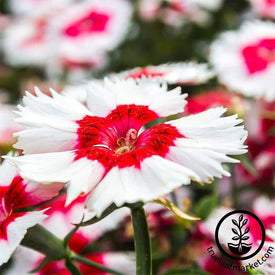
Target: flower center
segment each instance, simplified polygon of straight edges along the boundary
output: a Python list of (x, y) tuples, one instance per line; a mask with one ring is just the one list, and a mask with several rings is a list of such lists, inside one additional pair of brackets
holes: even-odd
[(118, 138), (116, 144), (117, 142), (118, 147), (115, 149), (115, 153), (119, 155), (133, 150), (135, 148), (134, 146), (138, 136), (138, 134), (137, 130), (133, 129), (129, 129), (127, 133), (126, 132), (126, 137), (122, 137)]

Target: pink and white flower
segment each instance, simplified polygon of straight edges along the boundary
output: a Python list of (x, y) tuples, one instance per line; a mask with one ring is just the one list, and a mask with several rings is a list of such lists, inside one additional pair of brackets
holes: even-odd
[(83, 63), (87, 65), (91, 65), (98, 64), (99, 59), (103, 60), (106, 52), (114, 49), (124, 38), (128, 29), (132, 12), (132, 8), (130, 4), (127, 0), (107, 0), (103, 1), (97, 0), (85, 0), (69, 6), (61, 13), (54, 17), (51, 21), (51, 27), (53, 34), (56, 38), (56, 43), (58, 43), (58, 52), (57, 54), (62, 62), (66, 64), (71, 63), (76, 64)]
[(158, 18), (168, 25), (178, 27), (182, 25), (187, 22), (193, 22), (199, 24), (206, 24), (211, 19), (209, 11), (214, 11), (220, 8), (223, 1), (221, 0), (140, 0), (139, 3), (139, 8), (138, 6), (140, 16), (145, 20), (153, 20)]
[(50, 199), (57, 195), (63, 184), (43, 185), (32, 182), (28, 182), (19, 176), (14, 167), (10, 165), (7, 161), (4, 161), (0, 167), (0, 265), (7, 262), (14, 251), (20, 243), (27, 231), (27, 229), (42, 221), (46, 216), (43, 211), (21, 212), (18, 211), (19, 209), (36, 205), (42, 202)]
[(192, 85), (204, 83), (206, 82), (215, 75), (213, 71), (209, 69), (207, 64), (200, 64), (193, 62), (181, 62), (179, 63), (175, 63), (165, 64), (154, 66), (149, 66), (138, 68), (133, 69), (128, 71), (124, 71), (120, 73), (111, 75), (110, 78), (129, 79), (127, 78), (138, 79), (145, 78), (158, 79), (166, 82), (169, 84), (175, 84)]
[(244, 95), (258, 98), (261, 97), (271, 101), (275, 99), (274, 77), (275, 75), (275, 60), (274, 56), (275, 50), (275, 24), (271, 22), (252, 21), (244, 23), (244, 24), (239, 31), (228, 31), (221, 35), (221, 37), (212, 44), (210, 54), (210, 61), (214, 64), (220, 81), (230, 89), (244, 94)]
[(3, 35), (2, 45), (5, 57), (8, 63), (15, 65), (30, 65), (43, 67), (47, 65), (52, 58), (52, 51), (48, 37), (48, 19), (44, 18), (27, 18), (15, 20), (4, 30)]
[(275, 1), (273, 0), (249, 0), (255, 13), (259, 16), (265, 18), (269, 18), (274, 19), (275, 17)]
[(238, 162), (227, 155), (245, 154), (247, 148), (243, 144), (246, 138), (246, 132), (242, 126), (236, 126), (242, 122), (236, 115), (225, 117), (221, 117), (227, 110), (222, 108), (214, 108), (198, 114), (182, 118), (154, 126), (142, 132), (142, 127), (147, 123), (159, 118), (182, 112), (186, 103), (186, 94), (182, 94), (179, 87), (167, 92), (167, 84), (148, 79), (140, 81), (131, 79), (114, 82), (106, 79), (104, 86), (91, 85), (88, 92), (87, 101), (87, 107), (73, 99), (52, 91), (52, 97), (45, 96), (37, 89), (37, 97), (27, 93), (23, 100), (25, 106), (19, 106), (19, 116), (17, 120), (28, 128), (16, 134), (18, 141), (14, 147), (24, 149), (25, 156), (17, 157), (6, 157), (16, 164), (22, 176), (39, 182), (48, 183), (55, 181), (68, 183), (67, 198), (67, 205), (81, 194), (92, 192), (87, 202), (88, 209), (93, 210), (99, 215), (112, 203), (121, 206), (126, 203), (134, 203), (138, 201), (147, 202), (165, 194), (184, 184), (189, 184), (192, 179), (201, 182), (211, 182), (213, 177), (230, 176), (229, 172), (222, 167), (223, 162)]

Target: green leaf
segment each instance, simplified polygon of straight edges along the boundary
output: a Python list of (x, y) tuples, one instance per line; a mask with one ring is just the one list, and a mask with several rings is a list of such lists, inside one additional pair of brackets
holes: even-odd
[(195, 215), (199, 217), (203, 220), (205, 220), (217, 206), (217, 200), (216, 196), (211, 195), (203, 197), (197, 204), (196, 204), (194, 209)]
[(254, 176), (258, 173), (257, 172), (247, 155), (248, 154), (243, 154), (245, 155), (233, 156), (238, 159), (239, 159), (244, 167), (250, 175)]
[(63, 259), (67, 256), (67, 252), (63, 245), (63, 242), (46, 229), (39, 225), (37, 225), (33, 227), (28, 229), (27, 233), (21, 243), (21, 245), (25, 246), (42, 253), (46, 255), (50, 259), (56, 261), (54, 260), (59, 260)]
[(191, 269), (176, 269), (170, 270), (165, 273), (165, 275), (211, 275), (211, 274), (206, 272), (199, 269), (193, 268), (189, 268)]
[(65, 264), (67, 269), (69, 270), (72, 275), (82, 275), (82, 274), (78, 269), (73, 263), (70, 259), (66, 259)]

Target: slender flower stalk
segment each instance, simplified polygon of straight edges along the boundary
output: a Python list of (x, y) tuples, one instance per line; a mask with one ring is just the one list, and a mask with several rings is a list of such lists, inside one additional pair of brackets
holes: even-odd
[(119, 275), (125, 275), (125, 274), (114, 270), (92, 261), (86, 258), (79, 255), (73, 255), (71, 258), (71, 259), (84, 264), (88, 265), (92, 267), (94, 267), (107, 272), (110, 274)]
[(137, 208), (132, 208), (131, 210), (132, 220), (134, 232), (134, 238), (136, 254), (136, 274), (139, 275), (152, 275), (152, 260), (151, 245), (149, 232), (145, 213), (143, 207), (139, 207)]

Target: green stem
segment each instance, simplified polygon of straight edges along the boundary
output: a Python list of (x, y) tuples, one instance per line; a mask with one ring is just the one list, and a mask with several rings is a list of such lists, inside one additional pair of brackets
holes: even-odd
[(134, 238), (136, 254), (136, 275), (152, 275), (152, 260), (151, 245), (149, 232), (145, 213), (143, 207), (140, 207), (136, 208), (132, 208), (131, 210), (133, 227), (134, 231)]
[(125, 274), (114, 270), (97, 263), (89, 260), (86, 258), (79, 255), (73, 255), (71, 258), (71, 259), (84, 264), (94, 267), (107, 272), (111, 274), (120, 275), (125, 275)]
[(231, 166), (231, 193), (232, 203), (233, 208), (237, 208), (238, 204), (238, 200), (237, 191), (238, 193), (237, 187), (236, 176), (235, 167), (233, 163)]

